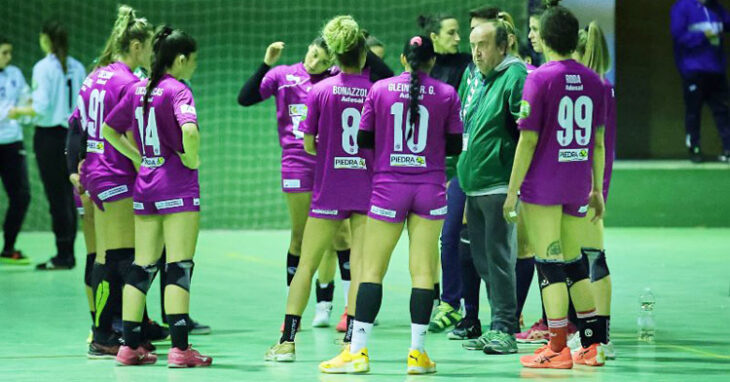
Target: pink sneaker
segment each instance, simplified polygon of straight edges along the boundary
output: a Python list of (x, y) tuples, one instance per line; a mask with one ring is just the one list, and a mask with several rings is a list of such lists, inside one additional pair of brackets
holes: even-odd
[(542, 319), (533, 324), (531, 328), (524, 332), (518, 333), (515, 336), (518, 343), (534, 344), (547, 343), (550, 337), (549, 329)]
[(168, 368), (205, 367), (212, 365), (212, 357), (201, 355), (197, 350), (193, 349), (190, 344), (187, 349), (183, 351), (175, 347), (171, 347), (168, 353)]
[(119, 348), (116, 358), (117, 363), (124, 366), (141, 365), (154, 364), (157, 360), (157, 356), (144, 348), (145, 347), (139, 346), (136, 350), (128, 346), (124, 345)]
[(345, 309), (344, 313), (343, 313), (337, 326), (336, 325), (336, 330), (339, 332), (346, 332), (347, 330), (347, 309)]

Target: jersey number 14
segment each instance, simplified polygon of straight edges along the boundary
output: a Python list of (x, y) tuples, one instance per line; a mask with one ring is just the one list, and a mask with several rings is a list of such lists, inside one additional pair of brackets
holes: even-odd
[(144, 111), (142, 107), (137, 107), (135, 111), (135, 116), (138, 122), (139, 134), (142, 145), (142, 153), (143, 157), (147, 155), (146, 147), (151, 146), (153, 154), (154, 156), (160, 155), (160, 145), (154, 107), (150, 107), (149, 109), (147, 125), (144, 125)]

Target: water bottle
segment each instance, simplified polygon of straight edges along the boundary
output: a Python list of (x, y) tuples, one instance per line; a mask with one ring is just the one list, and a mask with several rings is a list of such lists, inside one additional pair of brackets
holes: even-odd
[(654, 312), (655, 298), (650, 288), (646, 287), (640, 296), (639, 300), (640, 304), (640, 309), (637, 321), (638, 327), (638, 340), (649, 343), (654, 343), (656, 326), (655, 323)]

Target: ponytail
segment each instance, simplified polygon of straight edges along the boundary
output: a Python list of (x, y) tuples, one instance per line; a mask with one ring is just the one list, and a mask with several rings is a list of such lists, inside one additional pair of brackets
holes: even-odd
[(611, 64), (609, 50), (602, 30), (596, 21), (592, 21), (587, 28), (579, 31), (578, 45), (576, 49), (580, 57), (581, 63), (587, 67), (593, 70), (601, 76), (604, 76), (610, 69)]
[(63, 72), (66, 73), (67, 69), (68, 41), (68, 34), (66, 28), (59, 22), (55, 20), (50, 20), (45, 22), (42, 28), (42, 33), (48, 36), (51, 42), (51, 51), (57, 58), (61, 64)]
[(130, 44), (132, 40), (137, 40), (143, 43), (149, 39), (153, 31), (152, 27), (146, 19), (137, 17), (134, 9), (126, 5), (120, 5), (118, 11), (118, 15), (109, 37), (101, 54), (97, 60), (96, 68), (109, 65), (117, 59), (115, 56), (122, 54), (128, 51)]
[(166, 25), (160, 27), (153, 38), (153, 49), (154, 55), (151, 67), (150, 75), (143, 100), (143, 107), (146, 113), (152, 91), (159, 83), (168, 68), (172, 67), (175, 59), (180, 55), (188, 56), (197, 50), (197, 44), (195, 40), (185, 32), (178, 29), (174, 29)]
[(412, 37), (409, 41), (407, 41), (404, 47), (403, 53), (409, 66), (411, 67), (409, 93), (409, 113), (410, 117), (409, 122), (414, 127), (418, 121), (419, 115), (419, 100), (421, 83), (418, 75), (418, 71), (424, 68), (425, 64), (433, 58), (435, 54), (433, 43), (429, 37), (421, 35)]

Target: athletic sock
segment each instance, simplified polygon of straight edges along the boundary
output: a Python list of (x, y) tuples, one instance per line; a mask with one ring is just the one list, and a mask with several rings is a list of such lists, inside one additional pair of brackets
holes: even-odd
[(170, 335), (172, 343), (172, 347), (178, 348), (180, 350), (187, 350), (188, 346), (188, 337), (189, 331), (188, 324), (190, 320), (188, 314), (168, 314), (167, 318), (169, 325)]
[(287, 287), (289, 287), (296, 272), (299, 263), (300, 257), (294, 255), (290, 253), (287, 253)]
[(606, 343), (606, 326), (601, 325), (594, 309), (584, 312), (577, 312), (578, 322), (582, 347), (586, 348), (596, 343)]
[(142, 338), (142, 327), (141, 322), (123, 321), (123, 337), (125, 345), (133, 349), (136, 349), (140, 346)]
[(354, 354), (358, 352), (362, 349), (366, 347), (368, 338), (371, 332), (373, 327), (373, 323), (367, 323), (356, 320), (354, 320), (353, 325), (353, 332), (350, 344), (350, 353)]
[(411, 292), (410, 304), (411, 322), (411, 348), (423, 352), (425, 344), (425, 338), (430, 317), (430, 303), (433, 298), (434, 291), (432, 290), (417, 288), (413, 288)]
[(344, 343), (350, 343), (352, 339), (353, 328), (354, 320), (354, 316), (348, 314), (347, 317), (347, 326), (343, 340)]
[(441, 301), (440, 296), (441, 292), (440, 287), (440, 283), (436, 283), (434, 284), (433, 295), (433, 305), (434, 307), (439, 306)]
[(332, 302), (334, 294), (334, 282), (329, 283), (325, 284), (319, 282), (315, 283), (316, 287), (316, 299), (317, 303), (322, 302)]
[(368, 337), (372, 329), (374, 321), (379, 311), (382, 301), (382, 284), (369, 283), (365, 282), (360, 284), (357, 295), (355, 320), (353, 325), (353, 329), (350, 352), (355, 353), (366, 346)]
[(284, 327), (284, 331), (281, 338), (279, 343), (290, 342), (294, 342), (298, 326), (300, 326), (301, 316), (295, 315), (290, 315), (285, 315)]
[(601, 316), (599, 315), (595, 317), (597, 318), (599, 327), (604, 329), (605, 333), (605, 342), (602, 343), (608, 343), (610, 340), (610, 315), (605, 316)]
[(519, 319), (523, 309), (535, 272), (535, 263), (534, 258), (526, 258), (522, 259), (517, 259), (515, 268), (516, 280), (516, 286), (517, 304), (516, 317)]
[(566, 347), (567, 339), (567, 326), (568, 322), (567, 317), (556, 319), (548, 319), (547, 322), (549, 328), (550, 334), (550, 338), (549, 345), (551, 349), (555, 352), (560, 352)]

